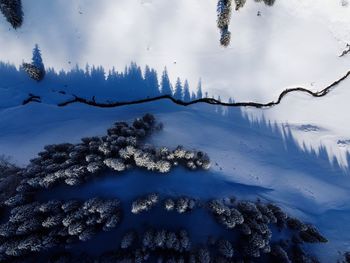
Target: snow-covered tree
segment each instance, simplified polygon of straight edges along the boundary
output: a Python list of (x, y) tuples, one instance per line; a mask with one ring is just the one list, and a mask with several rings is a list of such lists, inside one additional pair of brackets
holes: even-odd
[(197, 92), (196, 97), (198, 98), (196, 99), (201, 99), (203, 98), (202, 87), (202, 83), (201, 78), (198, 83)]
[(228, 258), (232, 258), (234, 254), (234, 250), (232, 245), (230, 241), (226, 240), (219, 240), (217, 245), (219, 253), (224, 256)]
[(116, 171), (120, 172), (125, 170), (126, 168), (126, 167), (124, 163), (121, 159), (109, 158), (104, 160), (104, 164), (108, 167)]
[(166, 240), (167, 232), (166, 230), (160, 230), (156, 232), (154, 239), (155, 246), (159, 248), (163, 248), (165, 245)]
[(161, 82), (161, 94), (164, 95), (173, 95), (172, 88), (168, 75), (167, 69), (165, 68), (162, 75)]
[(236, 8), (234, 9), (239, 10), (241, 8), (243, 8), (246, 2), (246, 0), (235, 0)]
[(12, 26), (15, 29), (19, 28), (22, 25), (23, 21), (23, 17), (22, 4), (21, 0), (0, 0), (0, 10), (3, 14), (7, 20)]
[(173, 96), (174, 98), (179, 100), (183, 100), (184, 95), (183, 90), (182, 84), (180, 78), (177, 78), (175, 86), (175, 88)]
[(121, 243), (121, 248), (123, 249), (127, 249), (131, 247), (135, 241), (137, 236), (136, 235), (135, 231), (131, 231), (127, 232), (122, 238)]
[(46, 74), (45, 69), (42, 58), (41, 52), (38, 45), (36, 44), (33, 50), (32, 62), (31, 64), (25, 63), (23, 65), (23, 69), (27, 72), (29, 76), (35, 80), (40, 81), (44, 78), (45, 74)]
[(185, 80), (183, 91), (183, 99), (185, 102), (189, 102), (191, 99), (190, 91), (189, 89), (189, 85), (187, 80)]
[(173, 211), (175, 207), (175, 202), (171, 199), (169, 198), (165, 200), (164, 203), (164, 208), (168, 211)]

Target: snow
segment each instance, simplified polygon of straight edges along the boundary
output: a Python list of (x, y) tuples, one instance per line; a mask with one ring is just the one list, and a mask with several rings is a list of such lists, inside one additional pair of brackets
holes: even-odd
[[(350, 6), (343, 6), (340, 1), (284, 0), (277, 0), (273, 8), (249, 1), (243, 9), (233, 14), (231, 25), (232, 43), (226, 50), (219, 46), (219, 33), (216, 27), (215, 1), (179, 0), (171, 3), (161, 0), (113, 0), (89, 1), (72, 0), (68, 6), (64, 1), (52, 0), (49, 5), (46, 0), (24, 1), (25, 21), (23, 27), (16, 31), (10, 30), (5, 22), (0, 22), (0, 60), (19, 64), (30, 59), (31, 50), (36, 42), (41, 46), (46, 66), (69, 69), (77, 63), (83, 66), (88, 63), (121, 70), (131, 61), (156, 68), (160, 73), (166, 65), (173, 83), (177, 76), (188, 79), (193, 89), (201, 77), (204, 90), (223, 98), (234, 97), (236, 101), (245, 100), (263, 102), (276, 100), (281, 91), (289, 87), (302, 86), (318, 91), (339, 78), (349, 70), (350, 55), (338, 58), (350, 37)], [(62, 108), (56, 107), (57, 99), (69, 97), (44, 90), (34, 90), (43, 97), (43, 103), (20, 106), (23, 96), (32, 91), (20, 86), (15, 79), (11, 87), (0, 87), (0, 153), (10, 155), (17, 164), (24, 165), (47, 144), (63, 142), (78, 142), (81, 137), (105, 134), (106, 129), (115, 121), (130, 120), (147, 112), (154, 113), (165, 125), (165, 130), (151, 138), (151, 142), (158, 145), (175, 146), (179, 144), (208, 152), (214, 164), (210, 171), (199, 176), (206, 176), (199, 189), (181, 187), (185, 180), (178, 170), (163, 182), (174, 187), (164, 191), (178, 193), (182, 190), (190, 194), (200, 195), (217, 192), (216, 188), (244, 196), (251, 190), (266, 189), (258, 194), (263, 198), (278, 203), (290, 213), (318, 226), (330, 242), (315, 249), (323, 262), (334, 262), (339, 252), (349, 250), (350, 181), (348, 171), (348, 158), (350, 126), (348, 119), (350, 90), (348, 78), (325, 97), (316, 99), (304, 94), (288, 95), (278, 107), (265, 110), (243, 109), (249, 121), (236, 112), (230, 118), (219, 113), (228, 109), (217, 108), (218, 113), (213, 112), (213, 107), (204, 106), (183, 108), (165, 102), (110, 109), (101, 109), (80, 105), (73, 105)], [(94, 186), (98, 194), (112, 189), (113, 182), (105, 181)], [(266, 127), (265, 120), (284, 125), (276, 127)], [(195, 177), (191, 177), (192, 183), (202, 183)], [(155, 185), (159, 190), (164, 185)], [(119, 194), (126, 194), (121, 188)], [(260, 10), (262, 17), (256, 15)]]
[[(69, 5), (59, 0), (52, 0), (49, 6), (45, 0), (32, 1), (24, 0), (25, 21), (23, 27), (16, 31), (10, 29), (7, 23), (0, 23), (0, 32), (2, 36), (0, 40), (1, 60), (19, 64), (30, 59), (31, 49), (38, 42), (43, 51), (44, 63), (57, 69), (70, 69), (77, 63), (83, 67), (87, 63), (123, 70), (124, 66), (135, 60), (141, 67), (147, 64), (161, 72), (166, 65), (173, 83), (178, 76), (183, 80), (187, 78), (192, 89), (196, 87), (198, 80), (202, 77), (203, 87), (209, 94), (220, 95), (223, 100), (230, 96), (240, 101), (245, 100), (264, 102), (277, 99), (280, 92), (286, 88), (302, 85), (313, 90), (319, 90), (344, 74), (349, 70), (349, 62), (350, 56), (338, 57), (350, 39), (350, 6), (340, 1), (321, 0), (316, 3), (311, 0), (278, 0), (272, 8), (250, 0), (239, 12), (233, 13), (230, 29), (232, 33), (232, 44), (227, 50), (219, 46), (219, 33), (216, 27), (216, 1), (181, 0), (170, 3), (162, 0), (143, 1), (113, 0), (90, 1), (72, 0)], [(327, 147), (330, 157), (336, 156), (343, 165), (347, 165), (345, 157), (348, 147), (339, 147), (336, 141), (347, 139), (350, 132), (350, 126), (344, 120), (349, 109), (347, 101), (349, 90), (347, 81), (341, 89), (323, 99), (316, 100), (304, 95), (292, 95), (290, 99), (284, 101), (282, 106), (272, 110), (250, 112), (253, 118), (258, 118), (263, 114), (267, 119), (281, 123), (298, 124), (304, 125), (311, 124), (326, 128), (328, 132), (312, 133), (294, 133), (301, 145), (305, 143), (307, 147), (316, 149), (322, 145)], [(258, 10), (263, 15), (257, 16)]]
[(214, 107), (207, 106), (185, 107), (175, 106), (166, 102), (109, 109), (102, 109), (81, 105), (74, 105), (63, 108), (43, 103), (14, 107), (0, 111), (0, 152), (10, 155), (19, 163), (26, 164), (45, 144), (65, 142), (77, 142), (83, 136), (103, 135), (108, 127), (116, 121), (123, 120), (129, 121), (147, 112), (154, 113), (157, 118), (164, 123), (164, 130), (151, 136), (150, 142), (156, 145), (174, 147), (180, 144), (188, 148), (203, 150), (208, 153), (213, 164), (210, 172), (184, 172), (179, 169), (167, 176), (152, 175), (136, 172), (138, 185), (131, 187), (135, 182), (133, 172), (125, 176), (93, 182), (76, 190), (62, 189), (64, 197), (72, 197), (97, 194), (121, 196), (129, 200), (140, 192), (150, 192), (158, 190), (162, 193), (179, 195), (186, 194), (201, 197), (214, 195), (218, 193), (252, 199), (259, 197), (279, 204), (289, 213), (318, 226), (330, 242), (319, 249), (315, 249), (315, 253), (320, 256), (323, 262), (335, 261), (338, 250), (345, 251), (350, 247), (347, 237), (346, 216), (350, 211), (350, 198), (348, 194), (350, 189), (350, 182), (347, 171), (334, 164), (330, 164), (325, 150), (321, 150), (318, 154), (302, 150), (288, 133), (281, 134), (279, 127), (251, 122), (241, 116), (239, 110), (229, 111), (227, 115), (214, 111)]

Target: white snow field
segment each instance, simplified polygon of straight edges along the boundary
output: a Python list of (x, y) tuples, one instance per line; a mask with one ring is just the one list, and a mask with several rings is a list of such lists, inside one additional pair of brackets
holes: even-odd
[[(350, 245), (348, 237), (350, 232), (348, 221), (350, 214), (350, 178), (347, 170), (329, 162), (325, 149), (318, 153), (301, 151), (287, 131), (282, 135), (279, 128), (261, 123), (251, 123), (242, 117), (238, 110), (230, 110), (226, 115), (222, 115), (222, 108), (211, 106), (181, 107), (165, 102), (148, 104), (109, 109), (103, 109), (77, 104), (61, 108), (48, 103), (34, 103), (23, 106), (9, 107), (0, 111), (0, 152), (12, 156), (14, 161), (23, 165), (47, 144), (67, 142), (78, 142), (81, 137), (104, 134), (106, 130), (113, 122), (123, 120), (129, 121), (148, 112), (153, 113), (164, 125), (164, 130), (151, 137), (150, 142), (159, 145), (173, 146), (182, 145), (189, 148), (199, 149), (208, 153), (213, 163), (210, 172), (201, 172), (200, 176), (209, 178), (198, 180), (198, 186), (194, 178), (185, 179), (188, 173), (172, 172), (169, 176), (169, 180), (165, 179), (156, 184), (157, 179), (145, 177), (139, 180), (125, 181), (126, 185), (134, 185), (133, 191), (140, 187), (145, 191), (159, 190), (166, 193), (191, 194), (195, 196), (234, 195), (243, 198), (260, 198), (273, 201), (280, 205), (290, 214), (316, 225), (329, 240), (328, 244), (314, 246), (314, 252), (324, 262), (335, 262), (339, 255), (338, 251), (349, 251)], [(114, 193), (119, 196), (129, 196), (130, 192), (127, 187), (116, 187), (114, 181), (105, 181), (89, 187), (82, 188), (81, 193)], [(143, 185), (150, 185), (150, 189), (144, 189)], [(65, 191), (63, 196), (67, 197), (69, 191)]]
[[(249, 100), (263, 102), (277, 99), (278, 94), (286, 88), (302, 85), (315, 91), (324, 87), (350, 70), (350, 54), (340, 58), (339, 56), (350, 41), (350, 5), (348, 0), (277, 0), (272, 8), (251, 0), (238, 12), (233, 12), (230, 28), (232, 35), (231, 45), (226, 49), (219, 46), (219, 33), (216, 27), (216, 1), (188, 0), (167, 1), (161, 0), (72, 0), (68, 3), (60, 0), (23, 0), (25, 18), (23, 26), (16, 31), (12, 30), (2, 17), (0, 17), (0, 60), (17, 64), (30, 60), (31, 50), (35, 43), (39, 44), (43, 52), (44, 62), (47, 67), (62, 68), (68, 70), (78, 64), (83, 67), (87, 64), (102, 65), (107, 69), (115, 66), (117, 70), (123, 70), (124, 66), (134, 61), (143, 66), (147, 64), (161, 72), (166, 65), (173, 83), (178, 75), (181, 79), (189, 79), (190, 86), (195, 89), (199, 78), (202, 78), (203, 88), (213, 95), (220, 95), (223, 100), (231, 96), (238, 101)], [(346, 166), (345, 153), (349, 148), (348, 144), (338, 143), (349, 140), (350, 128), (349, 122), (345, 121), (350, 108), (348, 101), (350, 92), (348, 80), (339, 91), (319, 100), (311, 99), (305, 95), (291, 95), (279, 108), (262, 112), (267, 119), (293, 125), (306, 125), (310, 124), (321, 127), (318, 131), (305, 133), (292, 129), (301, 144), (315, 148), (325, 144), (330, 155), (335, 156)], [(253, 111), (252, 118), (261, 117), (261, 111)], [(261, 11), (261, 16), (257, 16), (257, 11)]]
[[(190, 0), (165, 1), (161, 0), (73, 0), (69, 1), (57, 0), (23, 0), (25, 15), (23, 27), (14, 32), (0, 16), (0, 60), (20, 65), (24, 60), (29, 62), (34, 44), (40, 45), (46, 67), (70, 69), (78, 63), (82, 68), (87, 63), (121, 70), (132, 61), (157, 69), (159, 74), (166, 65), (173, 83), (177, 76), (188, 79), (193, 90), (201, 77), (204, 90), (223, 99), (232, 97), (237, 101), (249, 101), (266, 102), (276, 99), (282, 90), (301, 85), (316, 92), (350, 71), (350, 54), (340, 58), (341, 53), (350, 39), (350, 4), (345, 0), (276, 0), (274, 7), (267, 7), (251, 0), (238, 12), (234, 12), (231, 23), (232, 41), (227, 50), (219, 46), (219, 33), (216, 27), (216, 1)], [(243, 109), (247, 119), (242, 118), (241, 113), (214, 106), (179, 107), (166, 102), (160, 102), (110, 109), (94, 108), (78, 104), (60, 108), (55, 104), (70, 97), (52, 92), (53, 87), (30, 90), (14, 81), (12, 86), (2, 87), (0, 75), (0, 154), (10, 155), (17, 164), (25, 165), (47, 144), (78, 141), (83, 136), (102, 135), (113, 122), (124, 120), (129, 121), (148, 112), (152, 113), (165, 124), (164, 129), (149, 140), (158, 145), (175, 146), (179, 144), (207, 152), (213, 163), (211, 170), (200, 175), (216, 180), (201, 183), (201, 187), (197, 188), (194, 180), (190, 181), (193, 186), (182, 189), (178, 184), (169, 190), (180, 194), (180, 190), (199, 196), (222, 191), (238, 196), (255, 195), (254, 189), (266, 189), (256, 192), (256, 196), (277, 203), (291, 214), (316, 225), (329, 240), (327, 244), (313, 246), (314, 251), (324, 263), (335, 262), (342, 252), (350, 250), (350, 181), (348, 164), (350, 144), (349, 100), (350, 96), (350, 78), (344, 81), (325, 97), (316, 99), (304, 94), (289, 95), (279, 106), (267, 110)], [(21, 104), (30, 91), (43, 97), (42, 103)], [(102, 183), (96, 191), (114, 190)], [(284, 125), (268, 127), (264, 120)], [(170, 175), (178, 176), (178, 171)]]

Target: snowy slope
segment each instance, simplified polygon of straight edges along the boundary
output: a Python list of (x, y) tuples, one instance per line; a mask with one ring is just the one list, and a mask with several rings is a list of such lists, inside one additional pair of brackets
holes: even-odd
[[(176, 146), (180, 144), (190, 148), (200, 149), (207, 152), (212, 159), (213, 165), (211, 172), (206, 175), (210, 178), (214, 173), (220, 176), (211, 183), (213, 189), (205, 190), (208, 186), (205, 182), (187, 189), (173, 185), (179, 192), (184, 191), (197, 195), (203, 191), (204, 195), (222, 191), (240, 196), (245, 195), (239, 184), (259, 187), (251, 191), (250, 195), (277, 202), (290, 213), (316, 225), (330, 241), (322, 250), (315, 249), (315, 253), (320, 256), (323, 262), (333, 262), (337, 256), (337, 251), (344, 251), (349, 249), (348, 237), (349, 231), (346, 219), (350, 213), (349, 202), (350, 180), (346, 171), (330, 163), (324, 151), (319, 157), (314, 153), (307, 153), (299, 149), (287, 132), (283, 137), (278, 128), (250, 122), (240, 116), (239, 112), (230, 111), (228, 116), (213, 112), (213, 108), (203, 107), (184, 108), (164, 103), (157, 103), (112, 109), (99, 109), (81, 105), (75, 105), (64, 108), (42, 103), (9, 108), (0, 111), (0, 152), (10, 155), (19, 163), (25, 164), (46, 144), (64, 142), (77, 142), (81, 137), (89, 135), (103, 135), (107, 127), (117, 120), (130, 120), (147, 112), (152, 112), (165, 124), (165, 130), (151, 138), (151, 142), (158, 145)], [(224, 178), (226, 183), (220, 183), (220, 177)], [(232, 186), (227, 186), (227, 182), (232, 182)], [(258, 191), (259, 188), (268, 191)], [(206, 176), (204, 172), (201, 176)]]
[[(172, 79), (179, 76), (183, 79), (188, 78), (192, 87), (202, 78), (204, 89), (223, 98), (231, 96), (238, 100), (250, 100), (264, 102), (276, 99), (280, 92), (286, 88), (302, 85), (313, 90), (318, 90), (331, 83), (350, 69), (350, 55), (338, 58), (346, 43), (350, 42), (350, 7), (341, 5), (341, 1), (312, 0), (277, 0), (275, 6), (271, 8), (249, 1), (245, 7), (233, 15), (230, 29), (232, 33), (232, 45), (226, 50), (219, 46), (219, 35), (216, 26), (215, 1), (189, 0), (168, 1), (158, 0), (117, 0), (88, 1), (74, 0), (68, 6), (65, 1), (23, 0), (26, 19), (23, 27), (17, 31), (9, 30), (6, 23), (0, 23), (0, 60), (21, 64), (23, 59), (29, 60), (34, 43), (40, 43), (46, 65), (67, 69), (78, 63), (82, 66), (86, 63), (104, 65), (107, 69), (116, 66), (120, 71), (132, 60), (141, 65), (149, 64), (160, 72), (167, 65)], [(265, 110), (244, 109), (251, 120), (264, 118), (281, 123), (293, 133), (297, 143), (287, 134), (281, 135), (280, 128), (272, 128), (242, 119), (237, 112), (230, 116), (224, 116), (205, 106), (184, 108), (164, 103), (155, 103), (112, 109), (99, 109), (77, 104), (60, 109), (54, 104), (68, 97), (45, 89), (30, 90), (17, 84), (15, 79), (11, 87), (0, 87), (0, 153), (12, 156), (15, 162), (24, 166), (46, 144), (64, 142), (77, 142), (81, 137), (102, 134), (115, 120), (130, 120), (150, 111), (165, 123), (165, 130), (150, 140), (157, 145), (175, 146), (179, 144), (207, 151), (213, 162), (212, 173), (232, 182), (232, 194), (241, 193), (236, 184), (242, 184), (270, 190), (259, 194), (259, 197), (274, 201), (282, 206), (290, 213), (317, 225), (330, 242), (315, 252), (320, 255), (322, 262), (333, 262), (341, 251), (349, 250), (350, 182), (347, 168), (341, 168), (329, 161), (335, 156), (342, 165), (346, 165), (350, 141), (350, 125), (348, 121), (350, 89), (350, 80), (346, 80), (324, 98), (314, 99), (302, 94), (289, 95), (277, 108)], [(43, 103), (20, 106), (23, 100), (30, 91), (43, 96)], [(258, 10), (263, 14), (260, 18), (256, 15)], [(302, 151), (297, 145), (306, 145)]]
[[(275, 99), (284, 88), (302, 85), (313, 90), (319, 90), (341, 76), (350, 69), (350, 55), (338, 58), (346, 44), (350, 42), (350, 7), (347, 1), (278, 0), (272, 8), (250, 1), (238, 12), (233, 13), (230, 29), (232, 33), (232, 42), (230, 48), (224, 49), (219, 45), (219, 33), (216, 27), (216, 1), (186, 0), (173, 1), (153, 0), (110, 0), (92, 1), (72, 0), (68, 6), (65, 1), (53, 0), (49, 4), (44, 0), (24, 0), (25, 21), (23, 27), (16, 31), (10, 29), (3, 19), (0, 25), (0, 60), (9, 61), (18, 65), (30, 59), (31, 50), (35, 43), (39, 43), (42, 50), (46, 66), (69, 69), (77, 63), (83, 67), (88, 63), (121, 70), (133, 60), (143, 67), (146, 63), (161, 72), (165, 65), (168, 69), (173, 82), (178, 75), (182, 79), (188, 78), (192, 89), (196, 87), (198, 79), (202, 78), (204, 89), (211, 94), (226, 98), (230, 96), (238, 100), (251, 100), (263, 102)], [(348, 99), (350, 94), (348, 81), (342, 85), (341, 92), (330, 95), (331, 98), (316, 100), (303, 95), (294, 96), (277, 109), (262, 112), (267, 119), (293, 125), (318, 125), (322, 131), (308, 133), (293, 131), (300, 141), (313, 148), (326, 144), (331, 156), (335, 155), (346, 166), (345, 153), (349, 147), (337, 142), (349, 140), (350, 126), (344, 120), (349, 109)], [(261, 111), (253, 111), (253, 118), (261, 116)], [(256, 15), (259, 10), (262, 16)]]

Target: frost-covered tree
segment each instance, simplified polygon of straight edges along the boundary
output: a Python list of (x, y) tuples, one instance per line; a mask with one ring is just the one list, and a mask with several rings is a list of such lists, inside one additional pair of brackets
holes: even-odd
[(104, 164), (108, 167), (116, 171), (120, 172), (125, 170), (126, 168), (125, 164), (124, 163), (121, 159), (110, 158), (105, 160), (104, 159)]
[(150, 229), (146, 231), (143, 236), (142, 241), (143, 247), (147, 249), (154, 249), (155, 246), (154, 241), (155, 233), (153, 229)]
[(241, 8), (243, 8), (246, 2), (246, 0), (235, 0), (236, 8), (234, 9), (239, 10)]
[(155, 246), (159, 248), (163, 248), (165, 245), (166, 240), (167, 232), (166, 230), (160, 230), (155, 233), (154, 241), (155, 245)]
[(321, 235), (316, 227), (311, 225), (307, 225), (307, 230), (303, 231), (302, 231), (299, 233), (301, 238), (304, 242), (311, 243), (325, 243), (329, 241), (325, 238), (325, 237)]
[(211, 259), (209, 250), (206, 248), (200, 248), (197, 252), (197, 259), (199, 263), (210, 263)]
[(201, 78), (198, 83), (197, 92), (196, 96), (198, 100), (199, 99), (202, 99), (203, 97), (202, 87), (202, 83)]
[(20, 28), (23, 22), (23, 17), (22, 4), (21, 0), (0, 0), (0, 10), (3, 14), (7, 20), (12, 26), (15, 29)]
[(162, 75), (161, 82), (161, 94), (164, 95), (173, 95), (172, 88), (168, 75), (167, 69), (165, 68)]
[(169, 231), (169, 233), (168, 231), (166, 235), (165, 246), (169, 249), (174, 249), (175, 247), (175, 245), (177, 241), (177, 237), (175, 233)]
[(183, 99), (185, 102), (189, 102), (191, 99), (190, 91), (189, 89), (189, 85), (187, 80), (185, 80), (183, 91)]
[(193, 209), (195, 205), (195, 201), (192, 199), (185, 197), (180, 197), (176, 202), (176, 211), (181, 214), (189, 211)]
[(180, 78), (177, 78), (175, 86), (175, 88), (173, 96), (174, 98), (179, 100), (183, 100), (183, 96), (184, 96), (182, 84)]
[(276, 261), (283, 263), (290, 263), (292, 262), (289, 258), (287, 253), (282, 247), (278, 245), (274, 245), (271, 250), (271, 254)]
[(219, 0), (217, 6), (217, 17), (218, 15), (217, 21), (217, 25), (220, 30), (221, 38), (220, 37), (220, 42), (222, 46), (226, 47), (228, 46), (230, 42), (231, 34), (228, 29), (229, 23), (230, 25), (232, 6), (231, 8), (232, 2), (232, 0)]
[(132, 246), (135, 241), (137, 236), (136, 235), (135, 231), (130, 231), (128, 232), (123, 236), (121, 241), (121, 245), (120, 245), (122, 249), (128, 249)]
[(171, 199), (169, 198), (165, 200), (164, 203), (164, 208), (168, 211), (173, 211), (175, 208), (175, 202)]
[(230, 241), (226, 240), (219, 240), (217, 246), (218, 252), (222, 255), (228, 258), (232, 258), (234, 254), (234, 250), (232, 245)]
[(37, 81), (41, 81), (45, 76), (46, 72), (45, 71), (44, 63), (43, 62), (41, 52), (39, 48), (38, 44), (36, 44), (33, 50), (32, 62), (31, 64), (25, 63), (23, 63), (22, 67), (27, 73), (30, 77)]
[(158, 194), (153, 193), (146, 196), (147, 197), (140, 198), (133, 202), (132, 205), (131, 212), (135, 214), (150, 210), (150, 209), (158, 203), (159, 199), (159, 198)]

